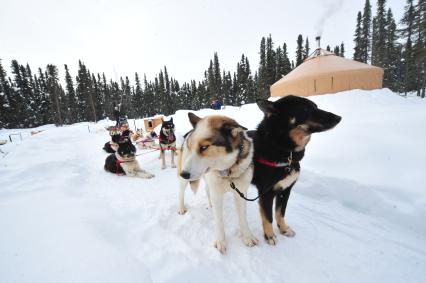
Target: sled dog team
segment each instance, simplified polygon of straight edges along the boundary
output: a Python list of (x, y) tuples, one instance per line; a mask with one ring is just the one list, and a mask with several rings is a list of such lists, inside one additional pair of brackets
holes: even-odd
[[(183, 214), (187, 211), (184, 200), (185, 190), (188, 184), (195, 193), (197, 191), (200, 180), (204, 179), (209, 203), (213, 211), (215, 235), (214, 246), (223, 254), (226, 249), (225, 233), (223, 217), (223, 202), (224, 194), (229, 191), (233, 192), (239, 224), (244, 244), (252, 247), (259, 242), (253, 235), (248, 225), (246, 215), (246, 206), (247, 198), (247, 193), (250, 183), (257, 187), (259, 207), (265, 241), (271, 245), (275, 245), (277, 240), (272, 226), (274, 214), (279, 233), (291, 238), (296, 234), (285, 221), (285, 213), (290, 193), (299, 176), (300, 164), (312, 134), (332, 129), (340, 122), (341, 116), (319, 109), (316, 104), (305, 98), (294, 96), (286, 96), (274, 102), (259, 99), (256, 103), (265, 115), (255, 131), (250, 131), (227, 116), (214, 115), (201, 118), (192, 113), (187, 114), (193, 129), (185, 135), (182, 146), (178, 152), (177, 168), (180, 189), (179, 194), (178, 213)], [(112, 141), (104, 147), (115, 151), (105, 160), (105, 170), (118, 174), (150, 178), (155, 176), (140, 168), (135, 158), (136, 149), (132, 142), (130, 133), (119, 136), (111, 130)], [(172, 150), (171, 166), (175, 168), (174, 155), (176, 144), (173, 120), (163, 122), (159, 139), (163, 170), (165, 166), (165, 150)], [(275, 215), (273, 211), (273, 203), (275, 199)]]

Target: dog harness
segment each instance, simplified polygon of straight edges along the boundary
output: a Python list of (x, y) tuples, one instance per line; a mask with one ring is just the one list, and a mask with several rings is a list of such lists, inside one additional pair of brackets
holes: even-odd
[(133, 160), (127, 161), (120, 160), (116, 157), (115, 156), (116, 160), (115, 162), (116, 168), (116, 175), (119, 176), (123, 176), (127, 174), (123, 173), (119, 173), (120, 165), (120, 164), (128, 162), (130, 162)]
[[(291, 167), (293, 159), (293, 155), (291, 150), (290, 152), (290, 156), (288, 158), (288, 162), (274, 162), (261, 158), (256, 158), (255, 161), (263, 165), (270, 166), (268, 167), (281, 168), (279, 167), (285, 168), (286, 171), (289, 172), (291, 171)], [(267, 194), (274, 187), (272, 187), (261, 194), (258, 194), (258, 196), (254, 198), (247, 198), (235, 185), (231, 178), (229, 178), (230, 180), (230, 187), (242, 198), (247, 201), (254, 201), (256, 200), (263, 195)]]
[(287, 162), (275, 162), (269, 161), (265, 159), (261, 158), (256, 158), (255, 160), (259, 163), (266, 166), (271, 167), (277, 168), (278, 167), (286, 167), (286, 170), (289, 171), (291, 170), (291, 166), (293, 159), (292, 155), (292, 151), (290, 151), (290, 155)]
[(176, 138), (174, 134), (172, 133), (170, 133), (167, 137), (167, 139), (162, 139), (160, 135), (159, 139), (160, 143), (166, 144), (170, 144), (176, 141)]
[(119, 173), (120, 164), (124, 162), (125, 161), (121, 161), (118, 159), (116, 159), (116, 175), (118, 176), (122, 176), (126, 174)]

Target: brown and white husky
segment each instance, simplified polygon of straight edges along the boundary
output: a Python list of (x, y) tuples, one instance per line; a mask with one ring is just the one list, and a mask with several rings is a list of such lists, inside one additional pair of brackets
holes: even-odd
[(233, 191), (243, 242), (248, 246), (254, 246), (259, 242), (253, 235), (248, 226), (246, 216), (246, 201), (230, 188), (231, 181), (245, 196), (252, 178), (253, 172), (252, 162), (253, 150), (252, 140), (246, 134), (247, 129), (241, 126), (234, 120), (225, 116), (213, 115), (201, 119), (192, 113), (187, 113), (193, 128), (186, 136), (179, 155), (178, 164), (178, 173), (180, 181), (180, 188), (178, 213), (183, 215), (186, 211), (184, 203), (184, 195), (185, 189), (190, 182), (192, 190), (196, 191), (201, 177), (205, 179), (206, 187), (210, 190), (211, 202), (214, 214), (215, 232), (215, 246), (221, 253), (225, 253), (225, 237), (223, 217), (223, 199), (225, 192)]

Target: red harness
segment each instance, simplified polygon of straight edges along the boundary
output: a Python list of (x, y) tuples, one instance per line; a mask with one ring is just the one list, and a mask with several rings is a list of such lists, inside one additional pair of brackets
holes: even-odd
[(266, 160), (262, 158), (256, 158), (256, 161), (261, 164), (266, 166), (275, 168), (280, 167), (285, 167), (289, 168), (291, 166), (292, 162), (292, 157), (293, 159), (292, 152), (290, 152), (290, 156), (288, 157), (288, 161), (286, 162), (275, 162)]
[(119, 172), (120, 164), (124, 162), (117, 159), (116, 162), (116, 175), (118, 176), (122, 176), (126, 174), (120, 173)]
[(162, 139), (160, 135), (158, 138), (160, 143), (163, 142), (165, 144), (170, 144), (176, 141), (176, 138), (174, 134), (172, 133), (168, 135), (166, 139)]

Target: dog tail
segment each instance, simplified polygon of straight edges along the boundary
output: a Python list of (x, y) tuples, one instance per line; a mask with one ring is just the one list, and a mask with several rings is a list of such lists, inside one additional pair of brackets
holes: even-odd
[(196, 194), (197, 193), (200, 181), (201, 180), (197, 180), (193, 181), (190, 181), (190, 187), (194, 194)]

